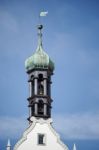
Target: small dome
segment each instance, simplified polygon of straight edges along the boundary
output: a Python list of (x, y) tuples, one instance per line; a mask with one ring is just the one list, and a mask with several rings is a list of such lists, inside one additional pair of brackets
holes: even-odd
[(27, 71), (27, 72), (33, 69), (39, 68), (44, 69), (50, 69), (52, 72), (54, 69), (54, 64), (49, 57), (47, 53), (45, 53), (42, 47), (42, 36), (41, 29), (44, 27), (41, 25), (39, 25), (38, 28), (39, 31), (38, 36), (39, 37), (38, 42), (38, 46), (36, 51), (33, 55), (26, 59), (25, 63), (25, 67)]

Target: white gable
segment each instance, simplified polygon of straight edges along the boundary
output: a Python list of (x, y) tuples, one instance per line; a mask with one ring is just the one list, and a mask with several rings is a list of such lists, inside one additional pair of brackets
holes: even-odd
[[(68, 150), (67, 146), (63, 144), (60, 140), (59, 136), (53, 128), (52, 125), (52, 120), (50, 119), (45, 120), (43, 119), (37, 119), (33, 117), (31, 119), (33, 122), (28, 129), (24, 132), (23, 137), (19, 140), (17, 144), (15, 145), (14, 150)], [(40, 134), (44, 139), (43, 140), (44, 143), (40, 144), (39, 143), (38, 139)]]

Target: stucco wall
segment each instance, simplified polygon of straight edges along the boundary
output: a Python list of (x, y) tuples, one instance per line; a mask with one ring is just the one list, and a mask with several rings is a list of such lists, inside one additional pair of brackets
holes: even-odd
[[(59, 136), (56, 132), (52, 127), (51, 122), (45, 121), (43, 119), (43, 123), (42, 121), (34, 121), (34, 122), (27, 130), (24, 136), (23, 135), (24, 139), (23, 137), (24, 140), (22, 142), (22, 138), (17, 145), (16, 145), (14, 150), (68, 150), (67, 146), (66, 146), (60, 141)], [(43, 145), (39, 145), (38, 142), (38, 134), (44, 134), (45, 136), (45, 144)], [(29, 129), (30, 128), (32, 129)]]

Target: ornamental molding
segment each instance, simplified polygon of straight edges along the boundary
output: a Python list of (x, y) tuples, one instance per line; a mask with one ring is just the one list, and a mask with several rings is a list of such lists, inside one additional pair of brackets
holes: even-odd
[(43, 119), (43, 118), (38, 119), (34, 117), (31, 117), (30, 119), (33, 123), (37, 123), (44, 124), (44, 123), (51, 124), (53, 122), (52, 119), (52, 118), (47, 119)]

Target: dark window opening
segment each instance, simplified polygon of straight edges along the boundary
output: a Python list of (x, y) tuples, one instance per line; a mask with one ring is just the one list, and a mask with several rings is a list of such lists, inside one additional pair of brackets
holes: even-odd
[(43, 74), (39, 74), (38, 77), (38, 93), (39, 95), (43, 95), (44, 93), (43, 78)]
[(38, 90), (38, 94), (43, 95), (44, 93), (44, 88), (42, 84), (39, 84)]
[(50, 106), (47, 106), (47, 115), (50, 116)]
[(38, 134), (38, 144), (43, 145), (45, 144), (44, 137), (46, 136), (43, 134)]
[(31, 75), (31, 80), (35, 79), (34, 78), (34, 75)]
[(44, 113), (44, 104), (42, 100), (39, 100), (38, 107), (38, 113), (39, 115), (43, 115)]
[(43, 81), (43, 74), (39, 74), (38, 76), (38, 80), (41, 81)]
[(34, 110), (35, 112), (34, 106), (34, 104), (31, 109), (32, 111), (32, 115), (34, 115)]

